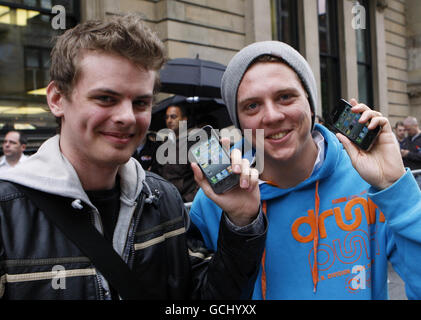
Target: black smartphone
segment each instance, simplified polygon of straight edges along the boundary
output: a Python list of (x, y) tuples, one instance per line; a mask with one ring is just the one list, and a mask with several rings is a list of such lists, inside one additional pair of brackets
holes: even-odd
[(369, 122), (362, 124), (358, 122), (361, 116), (361, 113), (353, 113), (351, 110), (353, 106), (343, 99), (341, 99), (333, 112), (333, 114), (330, 118), (328, 124), (331, 130), (340, 133), (344, 135), (351, 141), (360, 148), (364, 150), (369, 150), (373, 144), (381, 130), (381, 127), (379, 126), (374, 129), (370, 130), (368, 128)]
[(239, 184), (239, 175), (234, 173), (233, 172), (229, 154), (221, 145), (219, 136), (211, 126), (206, 126), (201, 129), (206, 133), (207, 139), (192, 146), (189, 150), (190, 154), (189, 158), (194, 160), (198, 164), (210, 185), (216, 194), (220, 194), (228, 191), (235, 187)]

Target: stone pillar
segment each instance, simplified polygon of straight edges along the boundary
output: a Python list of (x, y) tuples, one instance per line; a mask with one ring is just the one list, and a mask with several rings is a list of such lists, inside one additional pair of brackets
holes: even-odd
[(316, 114), (322, 115), (321, 86), (319, 43), (318, 11), (317, 2), (316, 0), (308, 1), (310, 0), (299, 0), (298, 4), (300, 32), (300, 52), (307, 60), (314, 74), (318, 89), (318, 104), (316, 108)]
[(373, 99), (376, 110), (380, 111), (384, 116), (389, 117), (388, 87), (386, 52), (385, 22), (384, 21), (384, 8), (372, 5), (370, 13), (370, 19), (372, 22), (372, 35), (371, 39), (373, 74)]
[(244, 0), (245, 11), (245, 18), (244, 20), (246, 36), (245, 37), (245, 46), (254, 42), (261, 41), (272, 40), (271, 19), (271, 9), (270, 0)]

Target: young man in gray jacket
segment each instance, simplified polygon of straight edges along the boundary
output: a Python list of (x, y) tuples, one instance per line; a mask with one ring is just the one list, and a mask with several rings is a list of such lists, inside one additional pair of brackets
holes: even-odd
[[(120, 299), (120, 293), (100, 271), (97, 265), (56, 224), (53, 219), (29, 198), (25, 190), (32, 190), (61, 201), (63, 209), (57, 209), (53, 216), (73, 219), (76, 229), (91, 223), (135, 274), (137, 288), (139, 298), (156, 299), (177, 299), (200, 298), (204, 299), (249, 298), (265, 241), (265, 227), (252, 234), (242, 227), (255, 219), (259, 212), (259, 196), (256, 176), (250, 174), (241, 178), (249, 180), (250, 189), (238, 189), (238, 197), (225, 198), (226, 214), (221, 223), (221, 239), (219, 249), (213, 254), (203, 248), (201, 239), (185, 212), (182, 200), (176, 188), (158, 176), (146, 172), (131, 156), (148, 129), (151, 119), (151, 110), (159, 72), (164, 62), (163, 44), (135, 15), (115, 18), (108, 22), (92, 21), (81, 24), (60, 36), (52, 52), (51, 81), (47, 88), (47, 99), (49, 107), (60, 123), (60, 134), (46, 141), (36, 154), (18, 168), (1, 175), (0, 192), (0, 298), (9, 299)], [(252, 204), (245, 210), (240, 210), (243, 196)], [(232, 225), (241, 227), (236, 232)]]

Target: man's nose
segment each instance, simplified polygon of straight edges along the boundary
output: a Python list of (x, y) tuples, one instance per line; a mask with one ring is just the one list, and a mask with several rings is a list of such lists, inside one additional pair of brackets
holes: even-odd
[(265, 101), (264, 106), (264, 111), (263, 122), (268, 124), (274, 122), (282, 121), (285, 117), (284, 112), (283, 112), (281, 107), (277, 106), (273, 101)]
[(134, 113), (132, 101), (128, 100), (125, 100), (120, 103), (118, 108), (116, 109), (115, 120), (117, 122), (127, 124), (131, 124), (136, 122), (135, 114)]

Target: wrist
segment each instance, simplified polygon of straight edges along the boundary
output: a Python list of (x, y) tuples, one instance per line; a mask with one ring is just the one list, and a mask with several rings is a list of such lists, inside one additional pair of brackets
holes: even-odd
[(246, 215), (248, 216), (241, 215), (231, 214), (227, 212), (226, 213), (227, 218), (229, 219), (231, 223), (238, 227), (244, 227), (254, 222), (258, 215), (259, 211), (259, 209), (257, 209), (254, 215)]
[(406, 173), (405, 168), (401, 168), (403, 169), (393, 177), (392, 177), (386, 181), (385, 181), (381, 183), (377, 186), (374, 186), (379, 190), (384, 190), (388, 188), (398, 181), (402, 176)]

